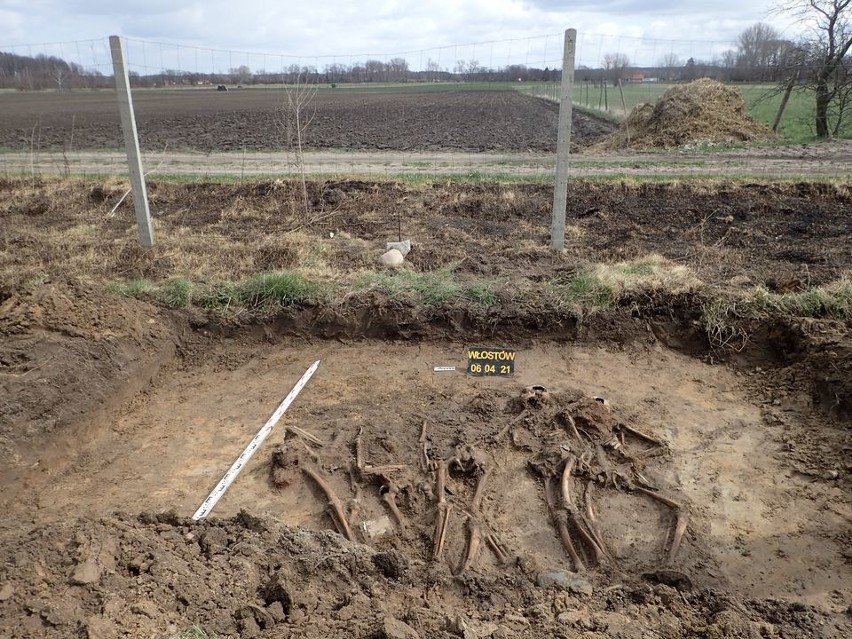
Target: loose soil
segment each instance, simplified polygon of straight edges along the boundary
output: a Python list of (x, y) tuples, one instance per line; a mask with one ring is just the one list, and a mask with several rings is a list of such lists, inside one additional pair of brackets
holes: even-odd
[[(555, 151), (558, 106), (514, 91), (448, 91), (412, 92), (344, 89), (318, 91), (306, 116), (314, 115), (303, 140), (305, 148), (370, 150)], [(183, 149), (202, 151), (280, 150), (285, 144), (285, 133), (276, 122), (276, 110), (284, 99), (282, 91), (256, 89), (219, 92), (212, 90), (162, 90), (136, 91), (134, 101), (141, 146), (144, 150)], [(64, 94), (42, 93), (0, 94), (0, 110), (4, 114), (0, 127), (0, 147), (15, 149), (115, 149), (123, 146), (114, 92)], [(572, 136), (575, 145), (584, 146), (614, 130), (612, 123), (575, 111)]]
[[(554, 257), (545, 247), (550, 193), (542, 186), (312, 182), (312, 207), (335, 212), (326, 222), (295, 231), (298, 193), (289, 182), (237, 185), (154, 185), (152, 195), (161, 243), (150, 252), (135, 248), (130, 206), (107, 215), (124, 190), (114, 183), (4, 181), (1, 188), (0, 423), (3, 460), (0, 535), (0, 635), (11, 637), (175, 637), (195, 624), (216, 637), (692, 637), (844, 637), (850, 634), (850, 521), (852, 350), (848, 324), (824, 318), (779, 318), (746, 326), (750, 339), (736, 352), (713, 345), (698, 323), (704, 294), (655, 293), (619, 300), (617, 307), (581, 318), (555, 309), (513, 306), (511, 297), (487, 315), (459, 304), (419, 305), (373, 291), (355, 291), (342, 303), (284, 307), (263, 319), (179, 311), (104, 293), (107, 281), (144, 276), (161, 282), (177, 276), (238, 278), (262, 270), (293, 267), (305, 256), (294, 236), (345, 275), (372, 266), (372, 254), (397, 232), (395, 210), (405, 209), (404, 232), (415, 240), (409, 268), (423, 272), (451, 265), (460, 279), (499, 281), (505, 291), (573, 273), (581, 267), (659, 252), (692, 268), (711, 290), (762, 284), (782, 292), (835, 280), (850, 269), (847, 189), (816, 184), (574, 185), (569, 212), (572, 228), (565, 256)], [(575, 573), (547, 507), (542, 474), (561, 471), (561, 457), (595, 451), (573, 475), (573, 499), (591, 505), (610, 556), (595, 566), (593, 548), (578, 542), (587, 573)], [(187, 519), (306, 367), (319, 358), (321, 368), (206, 522)], [(465, 366), (465, 346), (500, 345), (518, 349), (515, 377), (491, 379), (433, 371), (439, 365)], [(453, 456), (444, 497), (451, 508), (443, 554), (433, 559), (437, 502), (435, 465)], [(357, 544), (334, 532), (327, 497), (302, 469), (315, 467), (352, 517)], [(628, 480), (679, 503), (691, 517), (681, 549), (668, 560), (675, 510), (627, 485)], [(501, 564), (487, 542), (470, 566), (461, 570), (473, 524), (495, 534), (511, 559)], [(393, 488), (402, 517), (398, 525), (383, 501), (383, 486)], [(309, 454), (297, 428), (322, 440)], [(474, 508), (477, 480), (488, 471), (480, 508)], [(404, 465), (380, 477), (366, 466)], [(543, 573), (556, 570), (557, 586), (544, 586)], [(624, 424), (660, 443), (620, 430)], [(356, 464), (359, 432), (365, 465)]]
[(852, 230), (848, 213), (852, 200), (848, 186), (805, 183), (789, 184), (713, 182), (664, 184), (571, 182), (567, 210), (569, 228), (565, 254), (555, 258), (548, 248), (552, 187), (538, 184), (461, 183), (440, 181), (420, 186), (374, 181), (326, 181), (309, 183), (310, 214), (323, 219), (293, 234), (303, 224), (298, 184), (279, 180), (238, 185), (149, 183), (151, 209), (161, 241), (150, 251), (137, 247), (132, 203), (126, 198), (111, 215), (128, 186), (118, 181), (42, 181), (0, 180), (0, 214), (4, 229), (0, 268), (0, 282), (9, 294), (34, 282), (78, 275), (104, 282), (142, 277), (160, 281), (182, 276), (194, 279), (243, 278), (260, 271), (296, 268), (305, 257), (298, 242), (309, 241), (314, 262), (329, 264), (336, 272), (354, 273), (375, 267), (375, 252), (401, 233), (416, 245), (407, 261), (419, 273), (451, 266), (454, 273), (498, 281), (538, 280), (574, 273), (581, 264), (636, 259), (653, 252), (691, 267), (702, 281), (713, 285), (740, 288), (761, 284), (778, 292), (799, 291), (840, 278), (852, 262)]

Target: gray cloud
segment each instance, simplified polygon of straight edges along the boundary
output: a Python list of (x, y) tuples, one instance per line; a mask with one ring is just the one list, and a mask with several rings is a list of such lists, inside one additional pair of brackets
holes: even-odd
[[(560, 32), (570, 25), (581, 33), (580, 52), (591, 63), (595, 63), (601, 52), (624, 49), (634, 59), (657, 56), (670, 47), (665, 40), (686, 40), (695, 42), (682, 50), (709, 59), (746, 27), (763, 17), (772, 0), (746, 4), (738, 0), (720, 0), (698, 4), (672, 0), (576, 0), (388, 0), (365, 7), (347, 0), (325, 0), (313, 3), (267, 0), (125, 0), (121, 3), (105, 0), (4, 0), (0, 9), (0, 20), (5, 26), (0, 45), (102, 39), (114, 33), (154, 42), (169, 42), (194, 47), (254, 52), (243, 57), (252, 68), (270, 62), (256, 52), (310, 59), (328, 55), (340, 61), (369, 54), (392, 54), (413, 51), (408, 57), (413, 66), (431, 57), (443, 66), (452, 66), (456, 59), (475, 60), (490, 67), (511, 64), (559, 64)], [(214, 60), (209, 64), (226, 65), (235, 56), (193, 52), (183, 51), (179, 64), (194, 67), (197, 56)], [(80, 48), (88, 64), (99, 64), (97, 46), (69, 46), (73, 55)], [(157, 45), (139, 47), (148, 66), (160, 65)], [(37, 51), (53, 55), (71, 56), (68, 44)], [(176, 65), (178, 61), (163, 54), (163, 64)], [(549, 38), (536, 37), (542, 34), (555, 34)]]

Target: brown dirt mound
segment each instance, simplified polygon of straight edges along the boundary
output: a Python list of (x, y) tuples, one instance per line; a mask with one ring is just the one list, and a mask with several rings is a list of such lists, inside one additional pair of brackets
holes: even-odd
[(729, 143), (766, 139), (772, 135), (770, 129), (747, 114), (744, 101), (739, 90), (714, 80), (703, 78), (684, 85), (676, 86), (666, 91), (656, 105), (644, 103), (636, 106), (619, 130), (602, 143), (603, 148), (669, 148), (702, 143)]
[(427, 637), (670, 637), (842, 637), (843, 618), (833, 618), (807, 605), (770, 600), (739, 599), (712, 589), (679, 591), (666, 584), (662, 574), (639, 581), (628, 580), (607, 588), (590, 580), (581, 592), (539, 586), (521, 569), (502, 579), (476, 574), (456, 580), (428, 563), (410, 561), (398, 551), (377, 551), (328, 532), (312, 532), (242, 513), (234, 518), (198, 523), (169, 514), (78, 519), (0, 532), (0, 557), (7, 568), (0, 584), (0, 635), (11, 639), (75, 637), (302, 637), (408, 638)]

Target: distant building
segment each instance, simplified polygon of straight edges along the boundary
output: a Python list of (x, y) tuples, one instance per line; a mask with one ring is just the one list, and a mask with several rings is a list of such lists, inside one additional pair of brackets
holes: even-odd
[(645, 79), (645, 73), (641, 71), (632, 71), (628, 73), (626, 80), (628, 82), (643, 82)]

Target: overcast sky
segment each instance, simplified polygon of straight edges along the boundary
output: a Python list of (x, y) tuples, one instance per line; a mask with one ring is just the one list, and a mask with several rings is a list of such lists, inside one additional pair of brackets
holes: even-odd
[(367, 54), (381, 60), (401, 53), (415, 70), (431, 59), (450, 69), (457, 60), (476, 60), (483, 66), (497, 67), (514, 64), (551, 67), (561, 65), (561, 32), (570, 26), (579, 29), (577, 65), (598, 66), (604, 53), (623, 52), (637, 65), (656, 64), (665, 53), (708, 60), (730, 47), (740, 32), (757, 21), (769, 22), (791, 37), (795, 33), (784, 20), (770, 15), (773, 0), (501, 0), (377, 0), (369, 3), (349, 0), (68, 0), (0, 0), (0, 49), (26, 55), (40, 53), (72, 59), (88, 67), (108, 64), (107, 48), (99, 41), (114, 33), (133, 39), (128, 44), (131, 66), (141, 71), (169, 67), (189, 71), (221, 70), (245, 64), (254, 70), (298, 62), (320, 67), (331, 62), (347, 63), (366, 59)]

